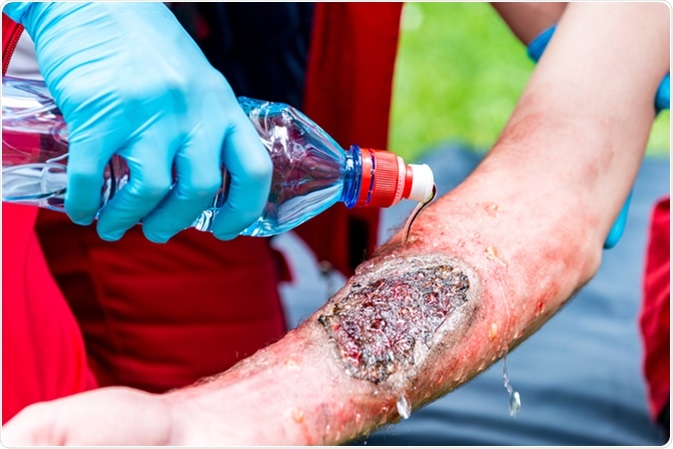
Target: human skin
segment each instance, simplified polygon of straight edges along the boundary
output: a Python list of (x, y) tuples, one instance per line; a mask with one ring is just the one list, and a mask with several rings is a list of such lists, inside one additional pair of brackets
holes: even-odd
[(279, 341), (219, 375), (191, 387), (156, 396), (125, 388), (107, 388), (28, 407), (3, 427), (2, 440), (6, 444), (94, 444), (248, 445), (338, 444), (400, 419), (397, 403), (403, 396), (413, 410), (464, 384), (516, 346), (546, 322), (599, 268), (603, 243), (636, 177), (654, 117), (653, 101), (657, 87), (669, 65), (669, 11), (663, 3), (573, 3), (568, 6), (554, 36), (502, 134), (487, 157), (460, 186), (431, 204), (415, 221), (406, 246), (400, 232), (376, 252), (328, 303)]
[(541, 32), (555, 24), (562, 15), (566, 7), (567, 3), (561, 2), (532, 2), (528, 3), (512, 2), (492, 2), (493, 7), (508, 25), (517, 38), (527, 45)]

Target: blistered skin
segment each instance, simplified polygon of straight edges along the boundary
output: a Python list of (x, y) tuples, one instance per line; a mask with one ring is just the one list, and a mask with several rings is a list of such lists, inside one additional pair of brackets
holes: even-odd
[(335, 297), (329, 311), (318, 318), (336, 347), (348, 373), (353, 377), (378, 384), (397, 374), (404, 378), (412, 377), (417, 365), (426, 359), (435, 344), (450, 331), (458, 334), (466, 329), (476, 308), (475, 304), (471, 304), (471, 286), (469, 277), (457, 264), (454, 259), (436, 256), (391, 257), (375, 270), (360, 270), (347, 289)]

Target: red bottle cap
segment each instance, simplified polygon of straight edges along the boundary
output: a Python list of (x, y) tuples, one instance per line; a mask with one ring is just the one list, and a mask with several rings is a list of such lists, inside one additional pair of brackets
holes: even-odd
[(356, 206), (379, 207), (388, 207), (398, 202), (402, 199), (405, 188), (407, 175), (407, 168), (403, 160), (393, 153), (386, 151), (361, 148), (362, 166), (362, 178), (360, 192)]
[(362, 171), (362, 177), (359, 195), (355, 206), (378, 207), (388, 207), (398, 203), (403, 197), (419, 201), (424, 201), (429, 197), (434, 181), (431, 169), (426, 165), (408, 165), (398, 156), (391, 152), (364, 148), (360, 148)]

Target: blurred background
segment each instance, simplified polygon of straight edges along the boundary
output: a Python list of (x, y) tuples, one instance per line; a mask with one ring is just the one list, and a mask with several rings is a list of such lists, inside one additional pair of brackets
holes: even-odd
[[(404, 5), (392, 104), (390, 149), (410, 161), (417, 159), (431, 149), (447, 141), (459, 143), (478, 152), (486, 152), (495, 141), (512, 111), (534, 67), (533, 62), (528, 59), (525, 48), (514, 36), (489, 4), (479, 2), (453, 3), (408, 3)], [(648, 155), (668, 157), (670, 149), (670, 112), (665, 110), (657, 117), (648, 147)]]

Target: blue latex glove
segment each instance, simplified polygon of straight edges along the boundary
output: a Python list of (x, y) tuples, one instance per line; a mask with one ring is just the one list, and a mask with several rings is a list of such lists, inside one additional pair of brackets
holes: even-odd
[[(628, 197), (609, 233), (604, 243), (604, 249), (612, 249), (619, 241), (624, 231), (632, 193), (631, 191)], [(552, 37), (556, 27), (552, 26), (541, 33), (528, 45), (527, 50), (528, 55), (535, 63), (539, 60)], [(654, 103), (655, 109), (657, 113), (664, 109), (670, 109), (670, 72), (663, 79), (658, 88)]]
[(272, 170), (270, 157), (224, 77), (212, 67), (198, 47), (163, 3), (55, 3), (22, 2), (5, 4), (4, 12), (16, 21), (22, 23), (35, 43), (39, 66), (47, 84), (69, 127), (70, 143), (65, 209), (72, 220), (79, 224), (91, 224), (100, 206), (103, 175), (107, 162), (115, 154), (122, 156), (130, 166), (131, 180), (105, 205), (98, 218), (97, 231), (106, 240), (118, 240), (130, 227), (142, 220), (144, 233), (149, 240), (163, 242), (190, 225), (209, 204), (222, 185), (221, 164), (227, 168), (230, 180), (227, 200), (215, 218), (213, 232), (220, 239), (232, 239), (261, 215), (269, 193)]

